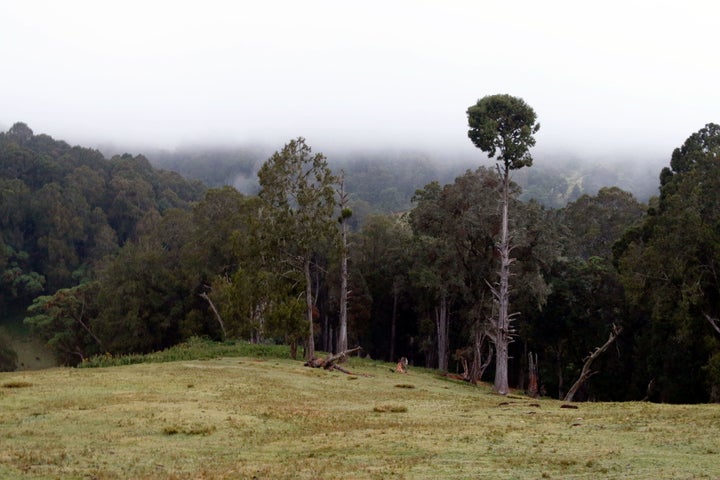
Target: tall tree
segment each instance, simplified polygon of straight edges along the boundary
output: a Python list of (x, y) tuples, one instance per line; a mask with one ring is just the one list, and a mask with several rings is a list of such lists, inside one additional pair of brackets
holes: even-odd
[(448, 368), (448, 361), (450, 318), (453, 302), (462, 284), (462, 278), (458, 276), (458, 257), (455, 253), (451, 238), (445, 230), (445, 212), (442, 207), (443, 190), (437, 182), (432, 182), (423, 189), (417, 191), (412, 200), (419, 205), (411, 212), (410, 222), (414, 232), (417, 253), (412, 271), (413, 284), (423, 293), (422, 298), (430, 303), (420, 301), (418, 306), (423, 314), (434, 319), (438, 369), (446, 372)]
[(332, 175), (325, 156), (320, 153), (313, 155), (304, 138), (300, 137), (285, 145), (282, 150), (273, 154), (263, 165), (258, 173), (261, 190), (259, 195), (267, 207), (262, 215), (265, 227), (265, 239), (277, 256), (279, 263), (302, 273), (304, 280), (306, 315), (308, 334), (306, 357), (311, 360), (314, 355), (314, 314), (316, 295), (313, 283), (312, 268), (319, 241), (336, 233), (334, 218), (336, 177)]
[(510, 276), (510, 267), (514, 260), (510, 257), (511, 247), (511, 239), (509, 223), (510, 183), (510, 171), (532, 165), (532, 157), (529, 152), (530, 147), (535, 145), (534, 135), (539, 129), (534, 110), (522, 99), (508, 95), (501, 94), (488, 96), (481, 99), (467, 110), (469, 128), (468, 135), (475, 146), (484, 152), (491, 158), (497, 154), (498, 170), (503, 179), (501, 194), (502, 217), (500, 237), (497, 248), (500, 258), (499, 280), (493, 289), (493, 294), (498, 304), (498, 316), (491, 321), (491, 335), (496, 347), (496, 364), (494, 389), (500, 394), (505, 395), (509, 392), (508, 377), (508, 347), (511, 340), (511, 316), (509, 312)]
[(340, 274), (341, 278), (340, 295), (340, 306), (339, 327), (337, 352), (343, 352), (348, 349), (347, 320), (348, 292), (348, 228), (347, 221), (352, 216), (352, 211), (348, 206), (348, 195), (345, 190), (345, 175), (343, 170), (340, 177), (338, 193), (339, 197), (340, 215), (338, 220), (340, 224), (341, 243), (340, 247), (341, 265)]
[[(492, 170), (482, 167), (474, 172), (469, 171), (442, 188), (435, 181), (416, 193), (414, 200), (417, 204), (410, 215), (410, 221), (422, 250), (413, 270), (415, 284), (423, 290), (432, 293), (426, 296), (435, 300), (438, 365), (441, 370), (447, 370), (449, 349), (448, 298), (463, 300), (467, 307), (463, 312), (472, 325), (471, 330), (481, 331), (485, 319), (490, 313), (484, 300), (488, 291), (485, 281), (493, 267), (493, 232), (497, 231), (499, 220), (493, 195), (497, 190), (499, 178)], [(477, 350), (482, 353), (482, 347)]]

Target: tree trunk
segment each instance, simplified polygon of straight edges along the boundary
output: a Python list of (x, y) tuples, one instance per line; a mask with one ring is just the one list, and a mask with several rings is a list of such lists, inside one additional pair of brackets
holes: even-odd
[(508, 377), (508, 352), (511, 339), (509, 308), (509, 290), (510, 266), (513, 260), (510, 256), (510, 240), (508, 220), (509, 200), (509, 166), (505, 165), (503, 173), (502, 202), (502, 216), (501, 239), (497, 249), (500, 256), (499, 289), (494, 291), (498, 305), (498, 314), (495, 331), (496, 357), (496, 364), (494, 388), (497, 393), (505, 395), (509, 392)]
[(77, 321), (96, 342), (101, 349), (105, 349), (100, 339), (81, 318), (84, 316), (84, 301), (83, 306), (81, 311), (77, 319)]
[(207, 301), (217, 320), (220, 326), (222, 334), (222, 340), (225, 341), (227, 336), (225, 327), (222, 319), (219, 313), (214, 304), (208, 295), (203, 291), (200, 295), (203, 299)]
[(478, 383), (481, 379), (483, 374), (493, 359), (493, 350), (492, 346), (488, 346), (488, 352), (487, 356), (483, 361), (483, 351), (488, 341), (488, 336), (483, 326), (477, 324), (474, 336), (473, 357), (468, 380), (474, 384)]
[(598, 372), (591, 371), (590, 368), (593, 361), (600, 355), (607, 350), (621, 332), (623, 328), (614, 325), (607, 341), (600, 347), (598, 347), (586, 358), (579, 377), (569, 390), (563, 401), (569, 402), (573, 401), (574, 396), (579, 388), (593, 375)]
[(342, 242), (341, 265), (341, 277), (340, 300), (340, 312), (337, 350), (340, 352), (347, 350), (347, 344), (348, 340), (347, 333), (347, 322), (348, 284), (348, 266), (347, 243), (347, 226), (345, 220), (342, 223)]
[(563, 393), (564, 387), (563, 371), (562, 356), (562, 346), (558, 345), (556, 353), (556, 372), (558, 383), (558, 399), (564, 398), (564, 391)]
[(395, 359), (396, 330), (397, 313), (397, 309), (399, 290), (399, 282), (396, 277), (393, 283), (393, 304), (391, 322), (390, 350), (390, 356), (389, 361), (394, 363)]
[(349, 215), (347, 207), (347, 196), (344, 190), (344, 171), (340, 178), (340, 205), (341, 213), (340, 217), (341, 229), (341, 277), (340, 300), (340, 313), (337, 351), (342, 352), (347, 350), (347, 344), (348, 340), (347, 333), (347, 314), (348, 292), (348, 259), (347, 230), (347, 219)]
[(534, 398), (538, 397), (539, 393), (538, 370), (538, 359), (537, 354), (533, 355), (532, 351), (528, 355), (528, 369), (529, 373), (528, 392), (529, 396)]
[(447, 302), (447, 296), (443, 292), (438, 306), (435, 310), (435, 316), (437, 332), (438, 364), (438, 368), (440, 371), (447, 372), (448, 368), (448, 355), (449, 341), (448, 334), (449, 326)]
[(313, 360), (315, 351), (314, 334), (313, 306), (312, 282), (311, 271), (311, 263), (309, 258), (304, 259), (304, 271), (306, 283), (305, 287), (306, 305), (307, 310), (306, 315), (309, 329), (306, 353), (306, 360)]

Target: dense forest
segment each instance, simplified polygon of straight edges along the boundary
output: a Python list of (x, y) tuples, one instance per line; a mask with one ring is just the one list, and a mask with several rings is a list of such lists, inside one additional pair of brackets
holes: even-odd
[[(264, 159), (252, 152), (220, 173), (217, 164), (228, 157), (215, 155), (203, 172), (200, 160), (176, 169), (196, 168), (195, 181), (152, 166), (146, 157), (123, 154), (106, 159), (100, 151), (69, 145), (17, 123), (0, 137), (0, 323), (23, 317), (33, 333), (51, 346), (61, 364), (75, 365), (92, 356), (147, 352), (168, 347), (194, 336), (289, 344), (297, 355), (361, 345), (368, 356), (393, 361), (406, 356), (411, 364), (441, 369), (472, 381), (492, 380), (495, 346), (488, 325), (498, 312), (493, 287), (499, 266), (497, 246), (502, 219), (499, 197), (504, 181), (497, 168), (473, 166), (456, 174), (425, 161), (384, 163), (375, 159), (333, 164), (298, 137)], [(512, 325), (508, 356), (510, 386), (563, 399), (581, 374), (588, 374), (573, 396), (577, 400), (646, 400), (662, 402), (720, 401), (720, 287), (717, 274), (720, 251), (720, 127), (709, 123), (669, 154), (670, 162), (659, 174), (659, 195), (642, 201), (612, 182), (586, 192), (563, 176), (531, 177), (532, 165), (516, 172), (508, 189), (512, 248), (510, 294)], [(0, 367), (15, 369), (12, 348), (0, 341)], [(590, 354), (607, 345), (588, 369), (583, 369)], [(243, 192), (231, 185), (239, 174), (243, 179)], [(177, 168), (176, 159), (165, 158), (164, 168)]]

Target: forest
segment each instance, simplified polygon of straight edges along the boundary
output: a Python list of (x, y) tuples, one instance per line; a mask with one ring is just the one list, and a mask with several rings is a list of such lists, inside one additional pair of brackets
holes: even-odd
[[(121, 154), (107, 158), (97, 150), (67, 144), (18, 122), (0, 136), (0, 323), (24, 320), (33, 335), (48, 343), (60, 364), (74, 366), (95, 356), (150, 352), (167, 348), (194, 337), (290, 345), (294, 356), (312, 358), (316, 351), (337, 352), (361, 345), (364, 355), (393, 362), (405, 356), (412, 365), (433, 368), (472, 382), (493, 380), (502, 364), (510, 387), (549, 397), (604, 401), (645, 400), (672, 403), (717, 402), (720, 397), (720, 126), (710, 123), (679, 143), (658, 175), (660, 188), (647, 202), (616, 185), (604, 185), (591, 194), (567, 187), (559, 199), (534, 183), (530, 197), (514, 180), (532, 169), (532, 128), (504, 143), (487, 144), (485, 125), (471, 126), (471, 141), (498, 161), (461, 172), (415, 171), (413, 191), (374, 188), (403, 163), (348, 163), (335, 170), (299, 136), (268, 156), (241, 167), (256, 175), (253, 193), (243, 193), (195, 163), (195, 179), (153, 166), (144, 155)], [(0, 337), (0, 369), (18, 368), (12, 346)], [(485, 118), (480, 102), (467, 113)]]

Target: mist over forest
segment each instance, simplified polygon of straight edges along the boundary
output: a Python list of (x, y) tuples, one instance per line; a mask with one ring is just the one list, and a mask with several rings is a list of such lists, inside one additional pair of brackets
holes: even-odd
[[(347, 188), (353, 207), (362, 212), (392, 213), (410, 210), (413, 193), (432, 181), (438, 181), (442, 184), (450, 183), (458, 176), (481, 165), (493, 165), (482, 152), (444, 155), (436, 152), (381, 147), (366, 151), (337, 147), (326, 151), (318, 150), (326, 156), (333, 171), (345, 171)], [(649, 158), (640, 154), (620, 154), (616, 157), (585, 156), (563, 152), (555, 153), (539, 149), (532, 168), (514, 172), (513, 179), (522, 189), (521, 199), (526, 200), (534, 199), (548, 208), (560, 208), (584, 194), (594, 195), (603, 187), (616, 186), (634, 194), (637, 199), (643, 202), (658, 194), (659, 173), (668, 158)], [(274, 147), (256, 144), (244, 147), (218, 146), (208, 144), (171, 150), (149, 149), (142, 152), (156, 167), (175, 171), (189, 178), (200, 180), (210, 187), (230, 185), (247, 194), (256, 194), (259, 189), (257, 172), (261, 165), (272, 153)], [(114, 148), (101, 150), (119, 152), (123, 149)]]

